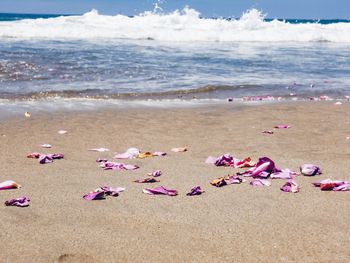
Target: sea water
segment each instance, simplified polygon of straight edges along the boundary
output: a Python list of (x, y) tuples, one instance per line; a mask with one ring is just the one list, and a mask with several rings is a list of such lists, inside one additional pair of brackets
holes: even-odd
[(96, 10), (80, 15), (65, 16), (49, 15), (0, 14), (0, 107), (8, 111), (22, 111), (21, 106), (30, 109), (55, 105), (59, 108), (94, 108), (99, 105), (114, 105), (125, 106), (154, 104), (159, 105), (180, 104), (187, 105), (193, 103), (225, 101), (231, 97), (237, 100), (249, 97), (291, 99), (325, 98), (343, 99), (350, 95), (350, 20), (278, 20), (266, 19), (262, 12), (254, 9), (246, 11), (239, 19), (225, 18), (209, 18), (201, 17), (199, 11), (186, 7), (182, 10), (169, 13), (146, 12), (134, 17), (123, 15), (108, 16), (99, 14)]

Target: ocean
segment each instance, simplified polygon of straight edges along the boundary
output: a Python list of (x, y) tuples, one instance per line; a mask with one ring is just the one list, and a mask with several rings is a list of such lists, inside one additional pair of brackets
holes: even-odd
[(0, 111), (7, 113), (19, 113), (26, 110), (63, 109), (94, 109), (100, 106), (122, 107), (146, 105), (161, 106), (176, 105), (180, 106), (207, 103), (226, 103), (228, 98), (238, 102), (253, 101), (297, 100), (320, 99), (349, 100), (350, 91), (350, 20), (267, 19), (262, 12), (255, 9), (248, 10), (239, 18), (204, 18), (195, 10), (187, 7), (170, 13), (146, 12), (134, 17), (123, 15), (108, 16), (99, 14), (96, 10), (80, 15), (63, 16), (53, 15), (0, 14)]

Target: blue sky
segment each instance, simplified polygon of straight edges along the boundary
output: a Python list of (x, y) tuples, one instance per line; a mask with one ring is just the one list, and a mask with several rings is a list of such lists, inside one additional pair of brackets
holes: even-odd
[[(167, 0), (161, 5), (165, 12), (181, 9), (186, 5), (196, 9), (204, 16), (229, 16), (238, 17), (246, 10), (250, 8), (256, 8), (268, 14), (268, 18), (310, 18), (314, 19), (323, 18), (341, 18), (350, 19), (350, 0)], [(147, 10), (153, 10), (153, 4), (157, 0), (0, 0), (0, 13), (10, 12), (25, 13), (80, 14), (94, 8), (103, 14), (115, 14), (119, 13), (129, 15), (135, 15)]]

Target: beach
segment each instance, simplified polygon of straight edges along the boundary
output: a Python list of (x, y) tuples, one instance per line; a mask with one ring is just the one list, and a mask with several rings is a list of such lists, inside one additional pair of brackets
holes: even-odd
[[(0, 262), (234, 262), (348, 262), (350, 257), (349, 236), (350, 211), (348, 207), (350, 197), (349, 192), (321, 191), (310, 183), (327, 178), (350, 181), (350, 141), (345, 139), (350, 132), (350, 104), (344, 100), (343, 105), (334, 105), (334, 101), (235, 104), (226, 102), (222, 105), (181, 108), (167, 108), (159, 109), (145, 108), (32, 114), (30, 118), (19, 115), (0, 123), (1, 156), (0, 181), (13, 180), (22, 185), (20, 189), (0, 191), (0, 202), (25, 195), (31, 199), (30, 206), (25, 208), (2, 206), (0, 214), (1, 225)], [(279, 190), (286, 180), (274, 179), (270, 187), (254, 187), (249, 185), (250, 177), (245, 183), (217, 188), (210, 185), (210, 181), (218, 177), (244, 170), (205, 164), (207, 156), (218, 156), (228, 152), (237, 158), (251, 157), (255, 161), (264, 156), (271, 158), (279, 168), (287, 168), (299, 172), (299, 166), (305, 163), (314, 163), (321, 167), (323, 175), (309, 177), (300, 175), (295, 178), (301, 188), (299, 193), (286, 193)], [(111, 160), (115, 152), (122, 152), (131, 147), (136, 147), (144, 151), (163, 151), (169, 153), (163, 157), (125, 160), (129, 164), (137, 164), (141, 168), (134, 171), (103, 171), (95, 160), (102, 157)], [(127, 188), (117, 197), (108, 197), (104, 200), (85, 201), (81, 196), (103, 185)], [(37, 160), (25, 157), (29, 152), (63, 153), (66, 157), (48, 164), (39, 164)], [(142, 189), (160, 185), (179, 190), (178, 196), (153, 196), (142, 193)], [(148, 173), (158, 169), (162, 171), (159, 183), (149, 184), (133, 183), (135, 179), (145, 178)], [(200, 185), (205, 192), (198, 196), (185, 196), (194, 185)], [(170, 148), (187, 146), (188, 152), (172, 153)], [(87, 150), (99, 147), (110, 148), (110, 152), (98, 153)], [(272, 129), (279, 124), (291, 125), (290, 129)], [(45, 143), (53, 145), (52, 149), (44, 149), (39, 146)], [(273, 130), (275, 134), (262, 134), (263, 130)], [(67, 130), (67, 134), (59, 135), (58, 130)]]

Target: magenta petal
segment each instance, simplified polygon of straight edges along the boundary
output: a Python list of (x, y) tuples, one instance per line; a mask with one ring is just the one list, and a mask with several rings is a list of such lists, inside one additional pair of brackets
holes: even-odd
[(255, 179), (249, 183), (253, 186), (270, 186), (271, 184), (271, 182), (265, 179)]
[(231, 176), (229, 176), (229, 178), (225, 180), (227, 184), (239, 184), (245, 181), (245, 180), (237, 176), (233, 175)]
[(273, 173), (270, 175), (271, 180), (272, 179), (291, 179), (298, 174), (294, 172), (287, 168), (288, 169), (282, 169), (282, 171)]
[(16, 199), (12, 199), (7, 201), (5, 201), (5, 205), (8, 206), (12, 206), (25, 207), (29, 206), (30, 199), (27, 197), (24, 196)]
[(322, 174), (322, 172), (320, 168), (320, 167), (317, 166), (312, 164), (303, 164), (300, 168), (301, 173), (304, 175), (308, 176), (312, 176)]
[(177, 194), (177, 190), (171, 189), (167, 189), (167, 188), (163, 186), (160, 186), (152, 189), (150, 188), (143, 189), (143, 193), (149, 194), (152, 195), (157, 195), (159, 194), (171, 196), (176, 196)]
[(190, 196), (196, 195), (200, 195), (205, 191), (202, 191), (200, 186), (196, 186), (194, 187), (185, 195)]
[(157, 170), (151, 173), (148, 173), (147, 175), (155, 177), (158, 177), (162, 175), (162, 172), (159, 170)]
[(298, 184), (294, 181), (290, 180), (291, 181), (286, 182), (280, 189), (285, 192), (290, 192), (295, 193), (299, 192), (299, 188), (300, 189)]
[(86, 193), (83, 197), (84, 199), (89, 201), (93, 200), (97, 200), (104, 199), (105, 195), (105, 192), (103, 191), (94, 191), (96, 192), (91, 192), (87, 194)]
[(349, 191), (350, 189), (350, 183), (348, 182), (343, 182), (345, 183), (341, 184), (340, 185), (333, 188), (333, 191)]

